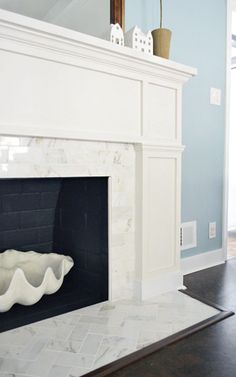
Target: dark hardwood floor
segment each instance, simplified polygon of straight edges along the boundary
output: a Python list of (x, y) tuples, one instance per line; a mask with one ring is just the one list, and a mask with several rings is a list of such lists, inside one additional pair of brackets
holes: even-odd
[[(194, 334), (151, 355), (112, 374), (111, 377), (236, 377), (236, 314), (228, 318)], [(185, 285), (195, 293), (205, 298), (226, 308), (236, 312), (236, 258), (233, 258), (224, 264), (192, 274), (185, 276)]]

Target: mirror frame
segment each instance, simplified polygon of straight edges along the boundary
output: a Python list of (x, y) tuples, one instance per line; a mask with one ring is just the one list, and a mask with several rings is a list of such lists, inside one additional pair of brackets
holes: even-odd
[(124, 31), (125, 21), (125, 0), (110, 0), (110, 21), (112, 24), (119, 23), (119, 24), (122, 28)]

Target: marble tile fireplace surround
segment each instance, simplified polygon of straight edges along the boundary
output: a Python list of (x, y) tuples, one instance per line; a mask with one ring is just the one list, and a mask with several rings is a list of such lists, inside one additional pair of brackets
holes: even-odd
[(197, 73), (195, 69), (159, 58), (138, 53), (128, 48), (112, 45), (105, 41), (4, 11), (0, 11), (0, 100), (1, 104), (0, 123), (0, 178), (53, 177), (109, 177), (109, 300), (128, 299), (132, 298), (147, 299), (161, 293), (180, 288), (182, 284), (182, 275), (180, 271), (179, 233), (180, 217), (181, 156), (183, 149), (181, 141), (181, 101), (183, 83)]

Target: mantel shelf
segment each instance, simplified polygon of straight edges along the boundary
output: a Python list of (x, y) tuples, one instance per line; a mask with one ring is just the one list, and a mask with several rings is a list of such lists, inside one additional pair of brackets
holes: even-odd
[(181, 81), (185, 81), (192, 76), (196, 75), (197, 71), (196, 69), (173, 61), (150, 55), (138, 52), (128, 47), (119, 46), (111, 43), (108, 41), (84, 34), (65, 28), (34, 19), (10, 12), (2, 10), (0, 10), (0, 36), (4, 39), (14, 41), (22, 45), (41, 48), (56, 53), (62, 53), (68, 56), (75, 55), (90, 59), (95, 58), (101, 62), (109, 61), (117, 66), (129, 66), (131, 70), (138, 69), (143, 72), (155, 73), (155, 69), (162, 70), (169, 73), (173, 72), (182, 76)]
[[(155, 143), (181, 144), (180, 123), (181, 90), (184, 83), (196, 74), (196, 69), (168, 60), (138, 52), (128, 47), (117, 46), (107, 41), (0, 9), (0, 55), (2, 66), (7, 67), (6, 72), (2, 71), (0, 99), (4, 110), (0, 115), (0, 130), (2, 134), (57, 138), (135, 143), (150, 140)], [(162, 128), (166, 120), (158, 115), (168, 106), (167, 119), (168, 127)], [(10, 110), (14, 107), (14, 113)]]

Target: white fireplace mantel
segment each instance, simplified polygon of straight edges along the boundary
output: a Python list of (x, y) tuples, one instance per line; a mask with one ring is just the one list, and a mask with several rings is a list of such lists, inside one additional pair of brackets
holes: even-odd
[[(96, 38), (9, 12), (0, 9), (1, 89), (0, 97), (2, 106), (0, 121), (1, 133), (40, 136), (126, 142), (160, 141), (181, 143), (180, 123), (181, 93), (182, 84), (196, 73), (195, 69), (167, 60), (137, 52), (127, 47), (116, 46), (107, 41)], [(170, 132), (171, 121), (175, 121), (175, 128)], [(163, 111), (168, 102), (168, 111)]]
[[(164, 59), (139, 53), (129, 48), (113, 45), (109, 42), (56, 26), (1, 10), (0, 15), (0, 99), (1, 106), (0, 119), (0, 135), (62, 139), (64, 150), (69, 150), (72, 139), (80, 145), (82, 141), (95, 144), (100, 142), (133, 144), (135, 152), (133, 171), (129, 170), (135, 184), (130, 197), (130, 207), (135, 214), (134, 229), (135, 240), (131, 246), (135, 251), (132, 273), (128, 271), (126, 275), (132, 276), (133, 294), (142, 299), (169, 290), (178, 288), (183, 284), (179, 264), (180, 259), (179, 242), (181, 165), (181, 156), (183, 149), (181, 138), (182, 86), (190, 78), (196, 74), (195, 69)], [(115, 270), (110, 264), (110, 275), (114, 269), (114, 274), (110, 277), (111, 287), (117, 286), (122, 275), (121, 264)], [(95, 160), (93, 166), (98, 175), (103, 174), (105, 161), (101, 166)], [(112, 239), (114, 225), (111, 220), (109, 227)], [(122, 294), (117, 295), (110, 292), (110, 298), (117, 297), (122, 298)], [(117, 166), (117, 172), (125, 176)], [(81, 174), (78, 165), (78, 175)]]

